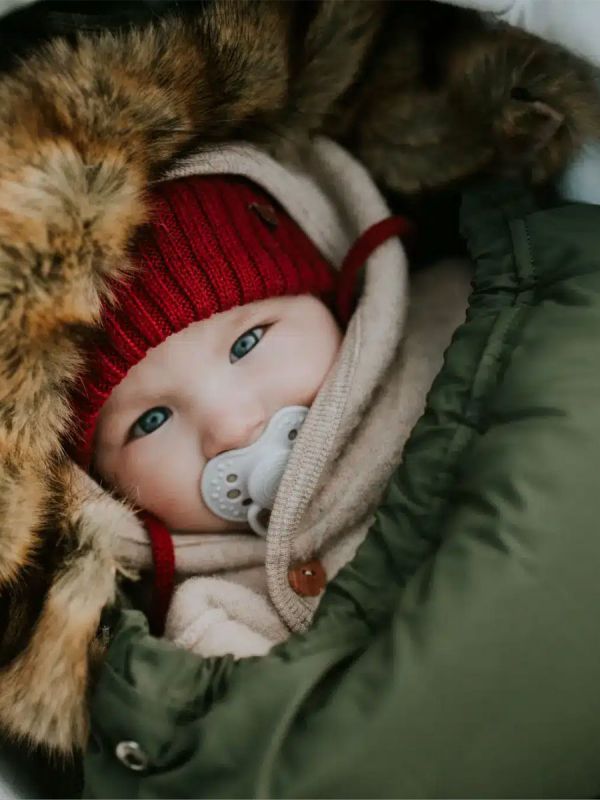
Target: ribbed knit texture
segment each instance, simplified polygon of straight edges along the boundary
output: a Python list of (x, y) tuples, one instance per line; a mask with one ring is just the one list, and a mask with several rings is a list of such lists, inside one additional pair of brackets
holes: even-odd
[(229, 176), (196, 176), (159, 183), (154, 188), (150, 199), (151, 219), (134, 244), (131, 259), (136, 269), (134, 275), (115, 286), (115, 302), (103, 310), (100, 336), (88, 354), (88, 369), (72, 398), (76, 429), (73, 433), (76, 460), (87, 469), (92, 458), (93, 438), (99, 412), (112, 391), (134, 365), (140, 362), (149, 350), (192, 323), (241, 305), (276, 296), (306, 294), (323, 295), (333, 290), (334, 278), (331, 267), (295, 221), (265, 191), (243, 179)]

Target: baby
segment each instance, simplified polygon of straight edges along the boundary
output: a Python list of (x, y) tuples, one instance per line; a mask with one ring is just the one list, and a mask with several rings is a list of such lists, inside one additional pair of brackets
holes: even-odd
[[(396, 461), (409, 428), (398, 411), (400, 370), (392, 363), (402, 331), (405, 263), (399, 242), (388, 239), (402, 226), (385, 219), (385, 206), (362, 170), (334, 145), (323, 142), (314, 159), (346, 158), (371, 206), (365, 219), (350, 222), (316, 183), (291, 174), (259, 152), (236, 151), (236, 174), (201, 174), (206, 161), (193, 160), (175, 177), (155, 185), (151, 195), (151, 219), (132, 248), (135, 276), (115, 287), (115, 302), (103, 310), (101, 333), (88, 354), (88, 368), (72, 401), (77, 428), (73, 437), (75, 457), (103, 485), (140, 512), (140, 537), (124, 544), (124, 559), (143, 570), (153, 565), (153, 629), (205, 656), (232, 653), (238, 657), (264, 653), (276, 642), (307, 626), (326, 583), (352, 555), (368, 527), (369, 515)], [(377, 296), (361, 303), (373, 317), (367, 322), (357, 312), (345, 337), (331, 309), (337, 291), (348, 299), (348, 286), (336, 278), (342, 252), (350, 252), (342, 276), (349, 276), (385, 240), (368, 261), (380, 271), (370, 286)], [(394, 408), (396, 420), (385, 429), (385, 416)], [(408, 422), (419, 413), (421, 397)]]
[[(342, 338), (334, 317), (320, 297), (333, 287), (333, 271), (302, 231), (260, 189), (237, 179), (193, 177), (159, 184), (152, 196), (154, 219), (136, 244), (134, 257), (139, 269), (135, 281), (122, 287), (117, 308), (104, 313), (103, 336), (93, 356), (93, 373), (87, 384), (88, 394), (105, 402), (90, 404), (80, 418), (93, 451), (91, 462), (98, 477), (134, 503), (159, 518), (173, 532), (216, 532), (240, 528), (240, 518), (232, 522), (210, 510), (199, 488), (206, 464), (223, 452), (245, 448), (257, 440), (275, 413), (288, 406), (310, 406), (332, 364)], [(245, 502), (237, 491), (236, 502)]]

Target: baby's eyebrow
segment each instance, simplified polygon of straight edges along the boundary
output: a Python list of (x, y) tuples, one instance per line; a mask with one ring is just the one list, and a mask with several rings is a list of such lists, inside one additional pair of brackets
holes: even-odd
[(236, 320), (236, 324), (247, 329), (260, 322), (266, 322), (268, 318), (270, 318), (273, 312), (269, 310), (270, 309), (262, 304), (258, 307), (252, 309), (252, 305), (239, 307), (241, 312), (238, 320)]
[(102, 426), (111, 440), (121, 437), (141, 415), (157, 404), (155, 392), (146, 392), (142, 391), (137, 393), (135, 397), (120, 399), (116, 406), (107, 410), (107, 415)]
[(142, 387), (136, 393), (126, 405), (129, 408), (136, 409), (141, 406), (145, 406), (138, 413), (143, 413), (147, 408), (149, 402), (150, 405), (155, 404), (156, 400), (165, 390), (161, 387), (153, 386), (148, 388)]
[[(146, 365), (143, 377), (138, 376), (135, 389), (130, 388), (125, 392), (123, 401), (118, 404), (128, 407), (137, 407), (148, 402), (153, 402), (157, 396), (165, 393), (169, 388), (170, 382), (164, 369), (159, 366), (153, 365)], [(143, 413), (144, 409), (139, 412)]]
[(271, 310), (273, 305), (277, 306), (279, 301), (284, 298), (276, 296), (275, 297), (271, 297), (260, 300), (237, 307), (241, 314), (248, 316), (260, 316), (263, 314), (268, 314), (273, 312)]

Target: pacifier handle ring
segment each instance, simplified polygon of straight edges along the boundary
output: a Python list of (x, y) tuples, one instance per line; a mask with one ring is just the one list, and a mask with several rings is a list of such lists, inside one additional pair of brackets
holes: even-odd
[(248, 523), (254, 532), (265, 539), (267, 535), (267, 530), (257, 517), (264, 509), (258, 504), (253, 502), (249, 508), (247, 517)]

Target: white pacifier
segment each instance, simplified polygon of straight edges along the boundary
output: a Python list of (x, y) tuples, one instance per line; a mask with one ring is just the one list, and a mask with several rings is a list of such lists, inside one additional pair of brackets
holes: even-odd
[(205, 503), (214, 514), (226, 520), (248, 522), (253, 531), (264, 538), (267, 534), (266, 527), (259, 517), (262, 512), (272, 510), (278, 488), (299, 430), (305, 419), (309, 409), (303, 406), (289, 406), (281, 409), (274, 414), (259, 439), (247, 447), (224, 452), (211, 459), (204, 468), (201, 483), (201, 491)]

